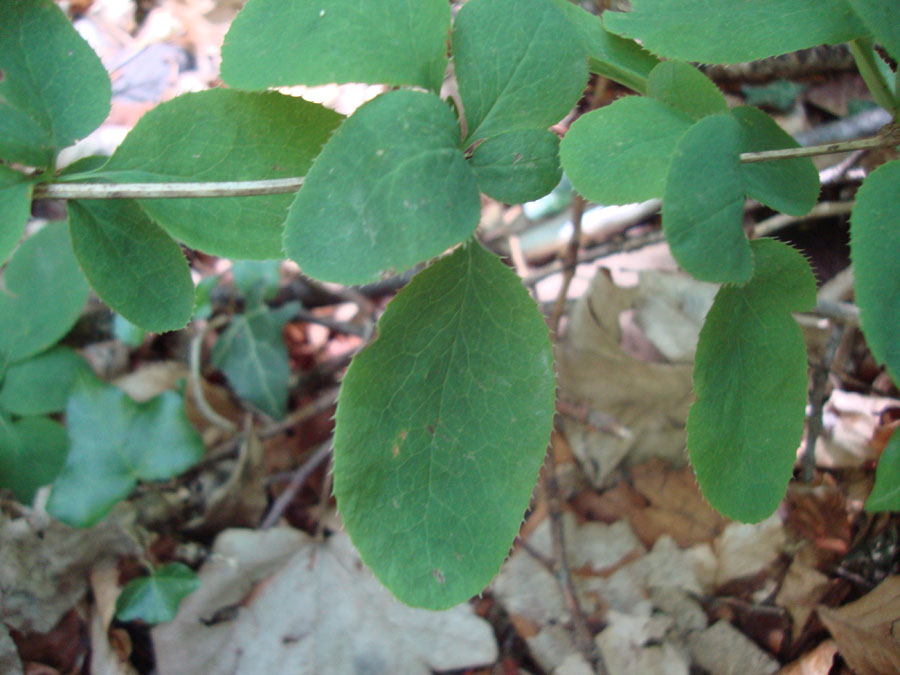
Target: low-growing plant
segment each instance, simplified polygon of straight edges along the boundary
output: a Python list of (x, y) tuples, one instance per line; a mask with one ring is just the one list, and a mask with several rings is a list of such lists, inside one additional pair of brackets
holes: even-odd
[[(32, 198), (68, 198), (69, 222), (27, 240), (7, 267), (0, 305), (0, 347), (6, 363), (16, 364), (48, 347), (64, 333), (88, 288), (62, 277), (75, 262), (98, 295), (129, 322), (154, 333), (182, 328), (192, 316), (195, 290), (179, 242), (214, 255), (260, 260), (290, 257), (313, 279), (360, 285), (432, 260), (386, 307), (373, 342), (355, 357), (342, 383), (334, 440), (334, 490), (346, 529), (373, 572), (405, 603), (436, 609), (450, 607), (481, 591), (497, 572), (515, 537), (541, 465), (553, 420), (555, 384), (550, 339), (541, 313), (513, 272), (473, 237), (480, 215), (480, 192), (508, 204), (533, 200), (553, 190), (563, 170), (586, 199), (615, 204), (661, 197), (663, 230), (676, 261), (695, 278), (723, 284), (699, 338), (694, 375), (696, 397), (687, 424), (687, 449), (703, 493), (725, 516), (755, 522), (771, 514), (785, 493), (803, 430), (807, 376), (805, 346), (791, 313), (813, 308), (817, 285), (802, 254), (774, 239), (749, 240), (741, 227), (747, 197), (787, 214), (804, 215), (817, 201), (820, 181), (808, 156), (847, 148), (900, 145), (896, 124), (863, 143), (801, 149), (767, 114), (753, 107), (729, 107), (719, 89), (690, 62), (731, 64), (823, 44), (848, 42), (875, 100), (895, 116), (900, 108), (897, 77), (876, 51), (900, 58), (900, 5), (877, 0), (633, 1), (633, 11), (596, 16), (565, 0), (468, 0), (452, 20), (447, 0), (250, 0), (233, 23), (223, 47), (222, 77), (230, 88), (183, 95), (146, 114), (108, 161), (55, 171), (56, 153), (99, 126), (109, 110), (110, 84), (102, 65), (50, 0), (7, 0), (0, 8), (0, 251), (5, 259), (22, 235)], [(900, 160), (875, 169), (860, 188), (851, 220), (851, 249), (862, 327), (873, 354), (900, 383)], [(392, 87), (345, 119), (318, 105), (268, 90), (274, 86), (364, 82)], [(99, 493), (114, 481), (118, 500), (139, 480), (151, 480), (186, 466), (198, 447), (172, 418), (182, 456), (165, 458), (165, 472), (146, 469), (172, 446), (171, 438), (88, 488)], [(561, 141), (549, 129), (578, 103), (592, 71), (637, 92), (579, 118)], [(124, 414), (130, 404), (95, 383), (73, 393), (68, 405), (69, 459), (98, 451), (77, 434), (85, 401), (99, 399)], [(891, 509), (900, 506), (900, 439), (896, 433), (881, 460), (868, 509)], [(223, 337), (217, 358), (229, 379), (228, 352), (237, 354), (242, 336), (277, 331), (280, 320), (261, 304)], [(87, 525), (104, 511), (82, 509), (65, 470), (50, 494), (51, 511), (72, 524)], [(37, 251), (53, 263), (47, 281), (23, 307), (18, 262)], [(459, 94), (455, 102), (439, 96), (451, 57)], [(5, 441), (1, 464), (21, 473), (22, 452)], [(24, 325), (37, 307), (49, 327), (40, 340)], [(131, 410), (131, 424), (116, 425), (117, 441), (127, 445), (140, 415)], [(280, 396), (255, 405), (272, 416), (285, 413)], [(6, 472), (0, 475), (24, 499), (41, 479), (34, 477), (19, 489)], [(144, 413), (175, 415), (176, 401), (165, 400)]]

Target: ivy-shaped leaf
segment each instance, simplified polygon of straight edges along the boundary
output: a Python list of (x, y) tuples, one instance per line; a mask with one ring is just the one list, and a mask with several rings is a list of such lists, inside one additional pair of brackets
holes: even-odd
[(12, 364), (8, 369), (0, 387), (0, 408), (16, 415), (39, 415), (59, 412), (64, 409), (69, 395), (79, 375), (89, 373), (89, 367), (84, 359), (77, 353), (63, 346), (58, 346), (50, 350), (28, 359)]
[(179, 245), (154, 223), (133, 200), (73, 200), (68, 205), (70, 229), (74, 251), (89, 282), (104, 302), (131, 322), (150, 332), (164, 332), (183, 328), (190, 318), (194, 307), (194, 287), (187, 262)]
[(116, 601), (116, 618), (123, 622), (139, 620), (151, 625), (172, 621), (182, 600), (200, 587), (200, 580), (190, 568), (180, 563), (167, 563), (155, 569), (150, 576), (136, 579), (128, 583), (122, 590)]
[(790, 479), (804, 425), (807, 383), (806, 351), (802, 333), (790, 312), (810, 310), (815, 304), (816, 286), (812, 270), (802, 255), (785, 244), (771, 239), (759, 239), (750, 243), (756, 263), (755, 275), (744, 287), (723, 286), (718, 293), (700, 334), (694, 366), (694, 388), (697, 399), (691, 408), (687, 422), (687, 440), (690, 459), (703, 494), (716, 509), (728, 517), (745, 522), (758, 522), (771, 514), (781, 500)]
[(881, 456), (878, 463), (874, 487), (865, 504), (865, 510), (869, 512), (894, 511), (900, 510), (900, 432), (895, 430)]
[(452, 44), (455, 70), (467, 126), (467, 138), (463, 145), (507, 131), (532, 128), (545, 129), (561, 120), (572, 108), (582, 93), (588, 78), (587, 53), (579, 32), (551, 0), (470, 0), (457, 14), (453, 27)]
[(854, 272), (856, 301), (860, 309), (860, 320), (867, 344), (877, 361), (885, 365), (895, 383), (900, 383), (900, 270), (900, 174), (900, 161), (896, 160), (882, 165), (868, 176), (858, 191), (851, 219), (851, 257)]
[(560, 154), (563, 165), (574, 186), (586, 198), (602, 204), (621, 204), (662, 197), (672, 156), (678, 143), (696, 119), (728, 110), (725, 98), (713, 82), (689, 64), (672, 61), (659, 64), (650, 72), (646, 82), (648, 97), (625, 97), (609, 105), (582, 116), (571, 126), (561, 145)]
[(900, 7), (900, 3), (890, 0), (848, 0), (850, 5), (868, 29), (876, 41), (896, 60), (900, 60)]
[(281, 280), (280, 275), (281, 260), (256, 261), (240, 260), (234, 262), (232, 268), (232, 275), (235, 285), (252, 305), (263, 301), (271, 300), (278, 292)]
[(391, 268), (399, 272), (437, 255), (471, 235), (480, 219), (480, 202), (476, 180), (459, 147), (459, 126), (450, 108), (433, 93), (398, 90), (380, 95), (357, 110), (333, 136), (314, 163), (288, 214), (285, 230), (285, 251), (308, 275), (318, 279), (346, 284), (360, 284), (374, 281)]
[(89, 287), (77, 264), (66, 227), (59, 224), (50, 224), (21, 244), (6, 268), (0, 293), (0, 352), (10, 362), (26, 358), (44, 350), (62, 338), (78, 319), (87, 299)]
[[(126, 182), (188, 182), (260, 180), (303, 176), (341, 119), (336, 113), (302, 99), (272, 92), (254, 93), (217, 89), (187, 94), (162, 104), (144, 115), (104, 167), (90, 178)], [(256, 259), (282, 258), (283, 223), (293, 195), (280, 195), (224, 198), (139, 200), (144, 211), (173, 237), (208, 253), (226, 257)]]
[(633, 40), (620, 37), (605, 30), (601, 18), (586, 11), (577, 4), (566, 0), (553, 0), (555, 4), (572, 23), (581, 38), (586, 51), (589, 55), (589, 66), (591, 71), (615, 81), (641, 94), (646, 92), (647, 79), (651, 70), (659, 63), (659, 59), (645, 50)]
[(299, 303), (288, 303), (276, 310), (269, 310), (265, 305), (259, 305), (234, 318), (217, 342), (212, 355), (212, 363), (224, 373), (231, 387), (239, 397), (248, 401), (273, 418), (280, 419), (286, 414), (290, 365), (287, 350), (282, 333), (284, 326), (299, 310)]
[(32, 182), (23, 174), (0, 164), (0, 266), (4, 263), (23, 235), (30, 214)]
[(487, 139), (476, 147), (470, 161), (481, 191), (498, 201), (514, 204), (535, 200), (551, 192), (561, 179), (562, 175), (558, 157), (559, 138), (547, 130), (530, 129), (502, 133)]
[(0, 158), (38, 167), (50, 166), (57, 151), (84, 137), (100, 125), (108, 113), (111, 93), (110, 81), (100, 60), (87, 43), (82, 39), (52, 0), (4, 0), (0, 5)]
[(753, 257), (742, 227), (745, 187), (740, 161), (740, 125), (732, 115), (720, 114), (704, 118), (691, 127), (678, 144), (668, 173), (663, 201), (663, 228), (673, 255), (678, 263), (693, 276), (703, 281), (743, 283), (753, 275)]
[(379, 0), (375, 3), (356, 0), (250, 0), (235, 19), (224, 41), (222, 56), (222, 77), (230, 86), (246, 89), (263, 89), (273, 86), (304, 84), (309, 85), (355, 82), (416, 85), (439, 92), (447, 65), (446, 40), (450, 25), (450, 7), (444, 0)]
[(337, 410), (334, 449), (334, 489), (345, 526), (365, 562), (391, 591), (408, 605), (444, 610), (481, 591), (498, 571), (517, 532), (544, 455), (553, 416), (555, 388), (551, 349), (546, 326), (534, 303), (513, 272), (479, 244), (472, 241), (420, 273), (392, 301), (378, 323), (378, 338), (354, 359), (344, 379)]
[(846, 0), (755, 0), (737, 5), (733, 0), (684, 0), (674, 3), (669, 0), (633, 0), (631, 13), (610, 12), (604, 13), (604, 25), (613, 33), (639, 40), (649, 51), (664, 57), (711, 63), (731, 64), (765, 58), (823, 44), (837, 44), (865, 35), (867, 31)]
[(19, 501), (25, 504), (30, 504), (37, 489), (53, 482), (63, 467), (68, 447), (66, 431), (61, 424), (46, 417), (27, 417), (13, 422), (0, 411), (0, 487), (10, 489)]
[(121, 390), (91, 378), (81, 378), (71, 394), (66, 407), (66, 423), (71, 446), (62, 472), (55, 482), (47, 506), (48, 512), (59, 520), (76, 527), (89, 527), (107, 515), (112, 508), (132, 491), (138, 481), (166, 480), (188, 469), (203, 456), (204, 443), (186, 417), (181, 396), (169, 390), (140, 405)]

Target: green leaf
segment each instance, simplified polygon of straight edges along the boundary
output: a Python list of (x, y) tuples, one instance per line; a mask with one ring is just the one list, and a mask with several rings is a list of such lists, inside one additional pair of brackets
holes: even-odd
[(728, 112), (728, 105), (724, 96), (715, 83), (690, 64), (678, 61), (665, 61), (656, 66), (650, 74), (648, 80), (647, 95), (696, 121), (708, 115)]
[(346, 528), (365, 562), (392, 592), (406, 604), (438, 610), (450, 607), (480, 592), (498, 571), (519, 528), (545, 452), (554, 412), (554, 376), (548, 330), (535, 304), (512, 271), (478, 243), (470, 242), (417, 275), (392, 301), (378, 323), (378, 338), (354, 359), (344, 379), (337, 411), (334, 447), (334, 489)]
[(790, 312), (809, 310), (815, 305), (816, 287), (812, 270), (801, 254), (784, 244), (768, 238), (750, 242), (757, 268), (753, 277), (744, 287), (723, 286), (718, 293), (700, 334), (694, 366), (694, 387), (697, 398), (687, 419), (687, 440), (690, 459), (702, 491), (713, 507), (728, 517), (745, 522), (758, 522), (772, 513), (784, 495), (802, 435), (807, 394), (806, 351), (802, 333)]
[(207, 277), (198, 282), (195, 292), (195, 305), (193, 319), (203, 319), (208, 318), (213, 315), (212, 299), (211, 297), (213, 289), (218, 285), (220, 278), (218, 275)]
[(89, 288), (76, 262), (66, 228), (59, 224), (50, 224), (22, 244), (13, 256), (6, 269), (0, 294), (0, 350), (10, 362), (20, 360), (43, 351), (64, 336), (77, 320), (87, 299)]
[(107, 515), (114, 506), (131, 492), (138, 480), (147, 481), (166, 480), (188, 469), (202, 457), (204, 449), (202, 440), (186, 418), (181, 395), (168, 391), (142, 404), (138, 404), (117, 388), (90, 378), (81, 378), (71, 394), (66, 409), (66, 421), (71, 445), (63, 471), (54, 484), (47, 507), (49, 514), (74, 527), (89, 527)]
[(900, 432), (895, 430), (883, 452), (879, 460), (876, 473), (875, 484), (865, 504), (865, 510), (869, 512), (894, 511), (900, 510)]
[(467, 125), (466, 147), (473, 141), (508, 131), (532, 128), (544, 129), (560, 121), (578, 101), (588, 79), (587, 54), (580, 34), (551, 0), (470, 0), (456, 15), (452, 38), (454, 65)]
[(52, 482), (56, 478), (63, 466), (68, 446), (65, 429), (57, 422), (45, 417), (28, 417), (12, 422), (0, 412), (0, 487), (11, 489), (19, 501), (25, 504), (30, 504), (37, 489)]
[(235, 284), (245, 297), (253, 298), (258, 302), (272, 299), (278, 292), (281, 280), (280, 275), (281, 260), (257, 261), (243, 261), (235, 261), (232, 267), (232, 273)]
[(143, 343), (146, 333), (144, 329), (133, 324), (120, 314), (116, 312), (113, 318), (113, 333), (115, 337), (125, 345), (132, 347), (140, 347)]
[[(247, 181), (303, 176), (341, 119), (336, 113), (301, 99), (272, 92), (254, 93), (217, 89), (184, 95), (160, 105), (144, 115), (100, 173), (92, 176), (119, 182), (142, 182)], [(228, 198), (140, 200), (142, 209), (167, 232), (189, 246), (223, 257), (258, 259), (283, 258), (282, 241), (283, 224), (293, 195), (278, 195)]]
[(612, 104), (586, 114), (575, 121), (561, 142), (560, 151), (561, 162), (574, 187), (586, 198), (600, 204), (624, 204), (662, 197), (672, 156), (679, 141), (691, 126), (690, 118), (653, 99), (629, 95)]
[(188, 265), (179, 245), (149, 219), (134, 200), (72, 200), (68, 205), (70, 229), (74, 251), (88, 280), (104, 302), (131, 322), (150, 332), (164, 332), (185, 327), (192, 313), (194, 304), (194, 288)]
[(895, 60), (900, 60), (900, 8), (900, 4), (894, 0), (848, 0), (850, 5), (874, 38)]
[(669, 0), (632, 0), (633, 11), (627, 13), (607, 12), (604, 16), (604, 25), (613, 33), (639, 40), (650, 51), (663, 57), (710, 63), (736, 63), (769, 57), (823, 44), (838, 44), (866, 34), (866, 29), (845, 0), (755, 0), (738, 5), (732, 0), (684, 0), (674, 3)]
[(481, 191), (494, 199), (511, 204), (516, 204), (535, 200), (551, 192), (563, 176), (558, 160), (559, 138), (547, 130), (529, 129), (509, 132), (490, 137), (477, 146), (470, 161)]
[(270, 416), (277, 419), (283, 418), (286, 412), (290, 366), (287, 350), (282, 333), (285, 324), (295, 315), (299, 308), (299, 303), (288, 303), (277, 310), (271, 311), (265, 306), (261, 305), (235, 317), (216, 343), (212, 356), (212, 363), (224, 373), (231, 387), (239, 397), (251, 403)]
[(65, 408), (66, 402), (78, 376), (89, 371), (88, 365), (79, 354), (65, 347), (57, 346), (51, 350), (11, 365), (7, 371), (0, 392), (0, 408), (16, 415), (38, 415), (59, 412)]
[(459, 127), (451, 109), (433, 93), (399, 90), (386, 93), (361, 106), (335, 133), (313, 165), (287, 216), (284, 247), (289, 257), (299, 263), (304, 273), (318, 279), (350, 285), (371, 282), (391, 268), (401, 271), (437, 255), (471, 235), (480, 219), (480, 201), (476, 181), (459, 148)]
[(232, 87), (247, 89), (264, 89), (271, 86), (303, 84), (308, 85), (354, 82), (415, 85), (439, 91), (447, 65), (446, 42), (450, 24), (450, 8), (446, 0), (379, 0), (375, 2), (360, 2), (356, 0), (250, 0), (234, 21), (225, 39), (222, 52), (222, 78)]
[(739, 158), (741, 127), (731, 115), (713, 115), (700, 120), (684, 135), (676, 148), (668, 174), (663, 201), (662, 219), (665, 235), (676, 261), (693, 276), (703, 281), (743, 283), (753, 274), (753, 257), (742, 227), (745, 186)]
[(866, 178), (856, 195), (856, 202), (851, 218), (851, 257), (854, 272), (856, 301), (860, 309), (860, 321), (868, 346), (877, 361), (885, 365), (895, 383), (900, 383), (900, 295), (900, 192), (900, 161), (896, 160), (882, 165)]
[[(775, 210), (793, 215), (804, 215), (815, 205), (818, 199), (820, 184), (818, 172), (809, 157), (741, 164), (746, 194)], [(732, 108), (731, 113), (741, 126), (740, 152), (754, 152), (786, 148), (799, 148), (799, 144), (776, 123), (770, 116), (758, 109), (745, 106)]]
[(32, 184), (24, 174), (0, 165), (0, 266), (17, 245), (23, 234), (30, 215)]
[(72, 144), (98, 127), (108, 114), (110, 101), (110, 81), (100, 60), (90, 47), (78, 34), (64, 15), (51, 0), (4, 0), (0, 5), (0, 158), (39, 167), (50, 167), (57, 150)]
[(646, 93), (647, 79), (650, 72), (660, 60), (639, 46), (634, 40), (626, 39), (608, 32), (604, 27), (601, 18), (586, 11), (576, 4), (567, 0), (553, 0), (555, 4), (572, 23), (580, 35), (585, 49), (589, 55), (589, 66), (591, 71), (613, 80), (641, 94)]
[(116, 600), (116, 618), (123, 622), (139, 620), (151, 625), (167, 622), (174, 618), (182, 600), (200, 587), (200, 580), (190, 568), (180, 563), (168, 563), (156, 568), (150, 576), (133, 580), (126, 585)]

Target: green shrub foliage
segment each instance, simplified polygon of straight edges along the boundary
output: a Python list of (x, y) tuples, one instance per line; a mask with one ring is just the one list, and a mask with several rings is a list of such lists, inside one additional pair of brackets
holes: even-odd
[[(8, 258), (0, 301), (0, 483), (24, 500), (52, 481), (49, 511), (67, 523), (85, 527), (101, 518), (140, 481), (167, 479), (190, 466), (203, 451), (173, 392), (141, 404), (87, 375), (76, 354), (52, 348), (78, 318), (90, 287), (126, 320), (149, 332), (179, 329), (198, 311), (209, 313), (206, 285), (198, 304), (180, 243), (220, 256), (261, 261), (291, 257), (313, 278), (354, 285), (427, 264), (384, 311), (374, 341), (354, 358), (342, 386), (335, 427), (335, 492), (344, 522), (363, 558), (394, 593), (408, 604), (435, 609), (452, 606), (483, 590), (503, 562), (525, 511), (547, 443), (554, 411), (554, 379), (549, 337), (540, 312), (512, 271), (473, 239), (480, 212), (479, 192), (512, 203), (539, 198), (557, 185), (563, 168), (585, 198), (611, 204), (661, 197), (663, 229), (677, 261), (696, 278), (724, 283), (702, 330), (695, 366), (696, 401), (688, 419), (687, 446), (703, 492), (715, 507), (733, 518), (756, 522), (774, 511), (790, 478), (805, 416), (806, 354), (792, 312), (807, 310), (815, 303), (815, 281), (806, 259), (782, 242), (746, 239), (741, 220), (747, 197), (789, 214), (805, 214), (818, 200), (818, 176), (809, 158), (746, 164), (741, 153), (797, 147), (769, 116), (754, 107), (729, 108), (717, 87), (689, 62), (732, 63), (849, 40), (879, 104), (898, 110), (897, 84), (876, 61), (874, 43), (898, 59), (897, 4), (866, 0), (684, 0), (633, 0), (634, 11), (593, 16), (567, 0), (469, 0), (452, 20), (447, 0), (249, 0), (224, 41), (222, 75), (230, 88), (180, 96), (147, 113), (112, 157), (55, 172), (57, 152), (96, 129), (109, 109), (110, 84), (101, 64), (51, 0), (7, 0), (0, 4), (0, 258)], [(852, 256), (863, 329), (875, 357), (900, 379), (900, 162), (877, 169), (861, 187), (852, 219)], [(266, 267), (243, 266), (238, 274), (249, 308), (220, 338), (213, 357), (236, 392), (261, 411), (278, 418), (286, 413), (288, 364), (279, 332), (297, 307), (267, 308)], [(248, 181), (303, 176), (306, 180), (297, 194), (191, 199), (78, 200), (70, 203), (68, 224), (51, 224), (19, 245), (36, 183)], [(120, 619), (166, 620), (195, 580), (181, 568), (162, 568), (131, 585), (118, 606)], [(268, 86), (361, 82), (393, 86), (345, 119), (323, 107), (267, 90)], [(578, 101), (592, 71), (637, 92), (577, 119), (562, 142), (550, 130)], [(900, 509), (900, 454), (895, 437), (882, 459), (869, 509)], [(440, 98), (449, 58), (458, 84), (458, 101)], [(50, 416), (65, 407), (66, 430)]]

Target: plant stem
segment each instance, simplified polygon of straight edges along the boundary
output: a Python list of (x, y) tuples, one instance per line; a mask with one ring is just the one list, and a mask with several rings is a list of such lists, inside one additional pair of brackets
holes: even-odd
[(857, 140), (804, 147), (742, 153), (739, 161), (746, 163), (760, 162), (781, 159), (796, 158), (846, 152), (857, 150), (887, 147), (894, 147), (900, 144), (900, 125), (893, 123), (886, 127), (876, 136)]
[(303, 185), (304, 177), (252, 181), (200, 182), (148, 183), (39, 183), (34, 186), (34, 198), (75, 199), (111, 199), (204, 198), (273, 195), (296, 192)]
[(891, 88), (877, 62), (878, 58), (873, 49), (873, 41), (868, 38), (860, 38), (849, 43), (850, 50), (855, 60), (861, 76), (876, 102), (895, 117), (900, 111), (900, 103)]

